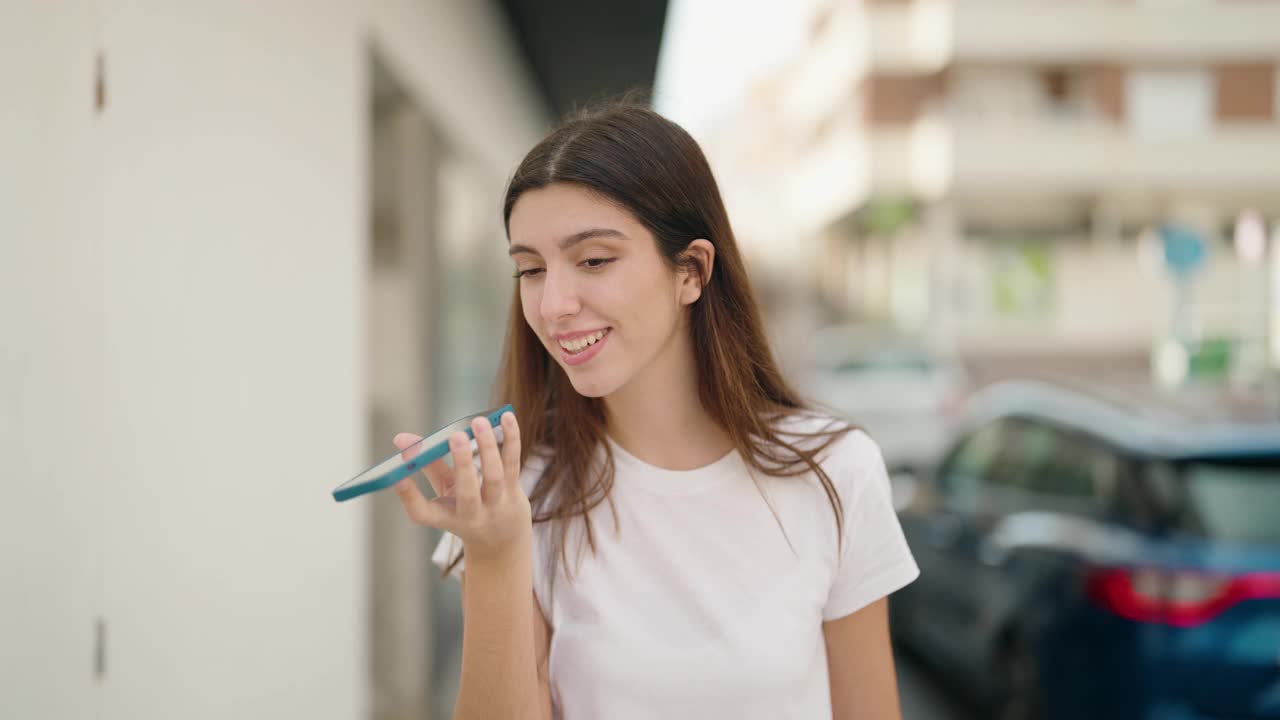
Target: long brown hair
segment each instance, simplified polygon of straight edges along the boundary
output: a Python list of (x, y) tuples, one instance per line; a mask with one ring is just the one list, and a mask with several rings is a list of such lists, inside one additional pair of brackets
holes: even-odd
[[(505, 195), (504, 219), (508, 232), (512, 209), (523, 193), (559, 182), (580, 186), (625, 208), (653, 234), (660, 255), (673, 271), (681, 266), (699, 273), (704, 283), (700, 298), (688, 308), (701, 405), (726, 432), (748, 467), (771, 477), (795, 477), (811, 471), (819, 478), (836, 517), (838, 537), (843, 537), (842, 502), (831, 480), (814, 457), (852, 428), (836, 421), (813, 433), (783, 430), (778, 422), (797, 412), (812, 409), (785, 383), (768, 345), (761, 318), (717, 184), (702, 150), (685, 130), (639, 102), (634, 94), (572, 115), (529, 152), (516, 170)], [(611, 496), (615, 465), (606, 437), (603, 400), (580, 395), (525, 321), (517, 282), (511, 304), (504, 352), (496, 389), (496, 401), (514, 405), (522, 441), (522, 465), (535, 453), (544, 452), (545, 469), (530, 495), (534, 523), (558, 522), (560, 558), (566, 560), (569, 519), (582, 518), (585, 539), (594, 552), (595, 542), (589, 511)], [(706, 238), (716, 249), (711, 273), (684, 252), (692, 239)], [(796, 442), (802, 438), (818, 438), (817, 445)], [(604, 466), (598, 460), (599, 448), (604, 448)]]

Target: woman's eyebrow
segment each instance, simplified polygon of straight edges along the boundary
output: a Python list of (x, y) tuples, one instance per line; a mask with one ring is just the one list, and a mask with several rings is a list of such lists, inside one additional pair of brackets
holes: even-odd
[[(567, 236), (559, 241), (560, 250), (566, 250), (579, 243), (589, 239), (601, 237), (609, 237), (626, 238), (625, 234), (617, 230), (609, 228), (592, 228)], [(538, 251), (531, 247), (514, 243), (509, 246), (509, 256), (523, 253), (541, 256)]]

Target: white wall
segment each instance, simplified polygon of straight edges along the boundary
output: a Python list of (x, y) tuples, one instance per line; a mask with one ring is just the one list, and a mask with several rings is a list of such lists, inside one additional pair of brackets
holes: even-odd
[(91, 115), (91, 75), (96, 29), (89, 1), (61, 3), (0, 3), (0, 86), (6, 94), (0, 106), (0, 553), (0, 717), (94, 718), (101, 703), (91, 666), (94, 618), (103, 608), (101, 504), (107, 493), (100, 457), (106, 446), (101, 430), (107, 422), (118, 422), (104, 402), (102, 362), (107, 340), (101, 301), (103, 283), (96, 263), (104, 256), (98, 237), (101, 134)]
[[(335, 505), (328, 493), (365, 459), (366, 43), (374, 42), (455, 145), (505, 178), (545, 124), (499, 19), (486, 3), (404, 2), (92, 2), (79, 7), (34, 1), (5, 4), (0, 17), (0, 54), (6, 98), (0, 113), (0, 475), (5, 487), (0, 535), (8, 560), (0, 577), (0, 717), (214, 718), (259, 717), (352, 718), (366, 713), (365, 514), (360, 506)], [(92, 55), (98, 46), (106, 49), (108, 103), (100, 117), (92, 114)], [(107, 621), (107, 676), (97, 685), (90, 674), (93, 621)]]
[(520, 158), (539, 140), (550, 122), (536, 97), (532, 78), (520, 61), (511, 31), (490, 0), (459, 2), (455, 0), (349, 0), (357, 7), (369, 6), (364, 19), (368, 34), (384, 53), (392, 70), (434, 119), (456, 149), (473, 155), (496, 170), (504, 180), (513, 172)]

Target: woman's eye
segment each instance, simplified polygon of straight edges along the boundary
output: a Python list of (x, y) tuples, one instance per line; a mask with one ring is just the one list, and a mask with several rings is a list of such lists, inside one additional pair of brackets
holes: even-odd
[(517, 278), (530, 277), (542, 272), (542, 268), (530, 268), (523, 270), (518, 270), (513, 277)]
[(581, 263), (589, 269), (599, 269), (614, 261), (617, 258), (591, 258), (586, 260)]

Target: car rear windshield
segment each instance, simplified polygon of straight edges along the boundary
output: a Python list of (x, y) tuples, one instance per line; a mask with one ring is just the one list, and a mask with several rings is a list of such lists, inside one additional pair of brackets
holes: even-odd
[(1181, 501), (1180, 524), (1183, 528), (1211, 538), (1246, 543), (1280, 544), (1280, 458), (1264, 458), (1250, 461), (1195, 461), (1184, 464), (1181, 469)]

